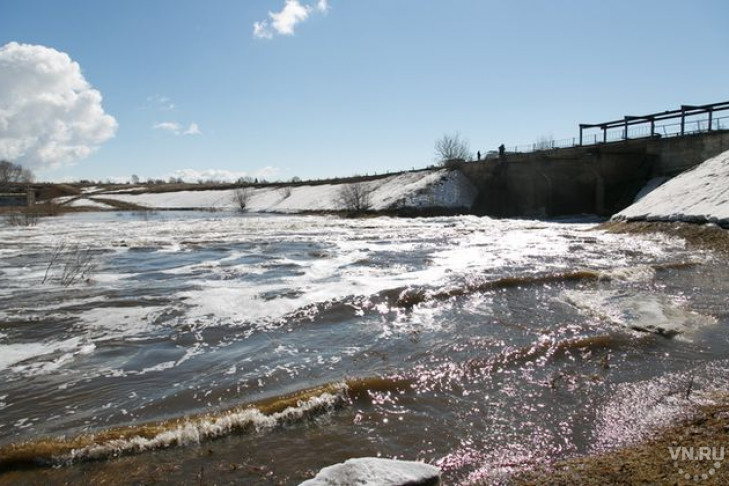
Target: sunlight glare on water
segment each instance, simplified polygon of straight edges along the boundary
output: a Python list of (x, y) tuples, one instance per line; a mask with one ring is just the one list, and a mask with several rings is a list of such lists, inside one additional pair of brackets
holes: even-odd
[[(286, 483), (305, 479), (310, 471), (351, 456), (378, 455), (423, 460), (440, 466), (451, 483), (490, 478), (543, 461), (609, 447), (638, 436), (681, 409), (679, 397), (646, 415), (643, 408), (691, 373), (698, 389), (725, 385), (709, 378), (708, 369), (722, 367), (728, 347), (723, 301), (725, 265), (706, 254), (688, 253), (682, 241), (662, 236), (630, 236), (605, 233), (591, 224), (566, 224), (471, 217), (342, 219), (322, 216), (252, 216), (229, 213), (162, 212), (140, 216), (121, 213), (78, 214), (42, 220), (36, 228), (0, 227), (0, 448), (27, 442), (23, 453), (34, 463), (75, 462), (80, 465), (13, 473), (18, 481), (73, 480), (109, 474), (117, 467), (129, 467), (129, 482), (154, 478), (153, 463), (170, 464), (169, 482), (194, 476), (203, 465), (193, 451), (206, 446), (221, 468), (243, 461), (252, 466), (230, 478), (265, 483), (273, 476)], [(53, 259), (60, 242), (93, 253), (94, 271), (84, 280), (63, 286)], [(170, 447), (151, 461), (146, 453), (84, 465), (86, 457), (108, 457)], [(101, 443), (91, 433), (102, 431), (117, 442)], [(54, 459), (40, 457), (40, 450), (55, 450)], [(696, 291), (707, 280), (712, 292)]]

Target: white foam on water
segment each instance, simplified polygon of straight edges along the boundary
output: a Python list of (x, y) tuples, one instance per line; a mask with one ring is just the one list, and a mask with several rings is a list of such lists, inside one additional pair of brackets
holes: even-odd
[[(22, 372), (28, 370), (32, 370), (39, 371), (56, 369), (71, 359), (81, 351), (87, 349), (88, 344), (80, 345), (84, 341), (79, 336), (61, 341), (35, 342), (8, 344), (0, 344), (0, 370), (11, 368), (17, 372)], [(63, 355), (51, 361), (40, 362), (33, 362), (24, 364), (20, 364), (35, 358), (39, 358), (59, 352), (65, 352)]]
[(79, 315), (79, 327), (84, 330), (96, 341), (103, 339), (115, 339), (127, 337), (141, 337), (155, 330), (154, 322), (157, 317), (167, 309), (165, 307), (155, 306), (148, 307), (102, 307), (84, 310)]
[(644, 265), (639, 265), (632, 267), (621, 267), (604, 270), (599, 273), (599, 278), (608, 280), (626, 282), (648, 282), (654, 280), (656, 272), (652, 266)]
[(168, 430), (161, 432), (150, 438), (135, 436), (129, 438), (117, 439), (102, 443), (74, 449), (67, 459), (71, 462), (80, 460), (101, 459), (120, 455), (124, 453), (148, 451), (182, 445), (198, 444), (203, 441), (227, 435), (233, 431), (251, 427), (256, 430), (269, 429), (286, 423), (300, 420), (313, 414), (322, 413), (332, 410), (346, 399), (346, 385), (340, 384), (334, 394), (326, 392), (302, 401), (296, 405), (268, 415), (255, 408), (250, 408), (225, 412), (215, 416), (206, 416), (190, 420)]
[(174, 368), (179, 363), (176, 361), (167, 361), (158, 364), (154, 366), (145, 368), (137, 372), (129, 372), (129, 374), (142, 375), (149, 373), (162, 371)]

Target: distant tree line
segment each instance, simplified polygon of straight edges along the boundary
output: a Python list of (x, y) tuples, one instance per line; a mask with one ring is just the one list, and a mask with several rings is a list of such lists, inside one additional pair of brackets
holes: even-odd
[(21, 165), (12, 163), (3, 159), (0, 163), (0, 185), (5, 186), (15, 184), (25, 184), (33, 182), (35, 178), (33, 172), (29, 169), (24, 169)]

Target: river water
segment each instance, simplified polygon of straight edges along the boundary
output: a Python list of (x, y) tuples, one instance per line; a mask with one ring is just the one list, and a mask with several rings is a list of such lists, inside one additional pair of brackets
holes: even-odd
[(322, 467), (356, 456), (380, 456), (424, 461), (442, 467), (446, 484), (499, 480), (517, 469), (628, 444), (729, 387), (729, 312), (726, 262), (712, 254), (686, 250), (683, 240), (656, 235), (607, 234), (591, 223), (555, 223), (470, 217), (341, 219), (321, 216), (266, 216), (195, 212), (113, 213), (78, 214), (44, 219), (35, 227), (0, 227), (0, 484), (82, 483), (297, 484)]

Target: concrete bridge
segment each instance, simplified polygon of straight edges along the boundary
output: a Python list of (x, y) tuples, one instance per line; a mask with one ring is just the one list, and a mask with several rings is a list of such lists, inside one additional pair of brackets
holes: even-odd
[[(729, 102), (698, 107), (683, 106), (682, 109), (598, 124), (580, 125), (581, 142), (585, 141), (585, 130), (598, 129), (601, 135), (597, 143), (519, 153), (507, 151), (500, 156), (463, 164), (461, 169), (480, 191), (473, 208), (475, 213), (497, 217), (550, 217), (585, 213), (609, 216), (629, 206), (642, 187), (651, 179), (657, 177), (672, 177), (716, 155), (729, 149), (729, 131), (722, 126), (720, 118), (715, 116), (717, 111), (729, 110)], [(676, 132), (669, 131), (670, 125), (657, 123), (678, 118)], [(646, 128), (647, 134), (631, 139), (631, 130)], [(616, 129), (623, 135), (614, 141)]]
[(23, 184), (9, 184), (5, 185), (0, 185), (0, 207), (29, 207), (34, 205), (40, 192), (39, 188), (35, 186), (31, 186)]

